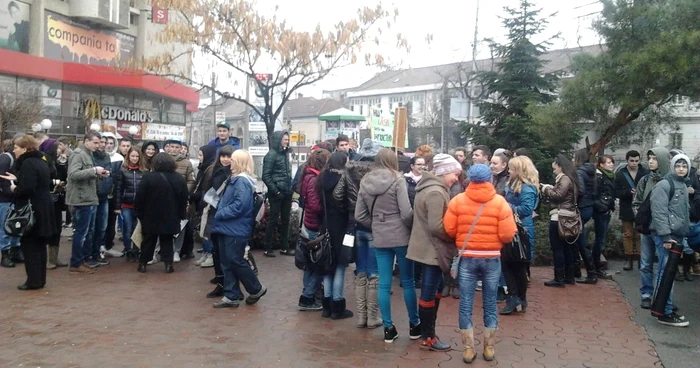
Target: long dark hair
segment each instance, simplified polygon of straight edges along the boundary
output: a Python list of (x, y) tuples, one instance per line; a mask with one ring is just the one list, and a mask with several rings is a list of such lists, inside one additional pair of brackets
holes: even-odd
[(580, 149), (575, 152), (574, 157), (574, 166), (577, 168), (581, 166), (586, 163), (590, 163), (590, 156), (588, 150), (584, 148), (585, 149)]
[(563, 174), (569, 177), (572, 186), (574, 190), (575, 199), (578, 195), (578, 177), (576, 171), (576, 169), (572, 163), (567, 157), (562, 154), (558, 154), (555, 159), (555, 164), (561, 168)]
[(323, 190), (323, 183), (327, 180), (331, 179), (334, 181), (332, 185), (335, 185), (340, 178), (344, 169), (345, 169), (347, 163), (348, 157), (347, 153), (343, 151), (337, 151), (331, 154), (319, 176), (318, 185), (319, 190)]
[(220, 168), (224, 166), (221, 162), (220, 159), (222, 156), (226, 156), (231, 157), (233, 153), (234, 150), (232, 146), (227, 145), (220, 148), (219, 152), (215, 160), (213, 170), (212, 172), (217, 172)]

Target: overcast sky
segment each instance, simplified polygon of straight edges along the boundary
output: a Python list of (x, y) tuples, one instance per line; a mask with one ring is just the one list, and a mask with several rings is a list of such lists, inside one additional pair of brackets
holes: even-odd
[[(393, 4), (385, 1), (383, 5), (388, 8), (398, 7), (400, 14), (396, 24), (391, 29), (391, 35), (401, 32), (409, 41), (411, 49), (410, 53), (398, 52), (390, 43), (383, 46), (381, 52), (395, 62), (401, 62), (402, 68), (429, 66), (471, 59), (471, 46), (474, 36), (477, 0), (396, 0)], [(548, 17), (549, 25), (544, 38), (561, 32), (561, 38), (554, 41), (553, 48), (574, 47), (599, 43), (599, 38), (591, 28), (592, 22), (602, 7), (596, 0), (531, 0), (543, 9), (541, 14)], [(317, 0), (257, 0), (257, 5), (261, 11), (273, 11), (275, 6), (279, 7), (277, 13), (278, 19), (286, 19), (288, 24), (296, 29), (313, 31), (319, 22), (323, 29), (329, 29), (337, 22), (351, 18), (360, 6), (376, 4), (376, 0), (347, 0), (339, 1)], [(322, 81), (303, 90), (304, 95), (320, 98), (322, 90), (328, 90), (354, 87), (371, 78), (379, 70), (361, 65), (355, 65), (336, 71)], [(504, 41), (506, 33), (498, 16), (504, 16), (503, 6), (518, 7), (519, 0), (480, 0), (478, 40), (489, 38)], [(477, 59), (491, 56), (485, 44), (480, 44)], [(425, 40), (427, 34), (433, 34), (433, 40), (429, 45)]]

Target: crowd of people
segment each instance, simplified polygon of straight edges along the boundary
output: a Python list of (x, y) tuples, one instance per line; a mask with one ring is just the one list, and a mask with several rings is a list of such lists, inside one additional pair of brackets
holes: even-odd
[[(469, 364), (477, 357), (472, 314), (475, 291), (482, 291), (484, 316), (483, 358), (494, 360), (498, 316), (525, 312), (528, 308), (529, 266), (534, 257), (536, 217), (540, 206), (550, 206), (548, 235), (553, 255), (554, 278), (543, 285), (558, 288), (610, 279), (601, 257), (611, 217), (618, 198), (626, 258), (624, 270), (631, 270), (636, 259), (640, 263), (642, 307), (649, 309), (669, 258), (669, 249), (680, 247), (684, 252), (677, 280), (693, 280), (689, 273), (699, 241), (700, 197), (694, 197), (700, 183), (688, 157), (680, 151), (654, 147), (647, 151), (648, 171), (640, 165), (641, 155), (636, 150), (626, 153), (626, 166), (616, 171), (614, 158), (604, 154), (594, 164), (586, 150), (577, 151), (571, 160), (563, 154), (552, 159), (553, 184), (540, 183), (540, 175), (526, 149), (491, 151), (484, 146), (455, 150), (453, 155), (433, 153), (429, 146), (421, 146), (411, 158), (366, 138), (359, 147), (345, 135), (313, 146), (306, 161), (292, 177), (288, 132), (278, 131), (271, 136), (272, 147), (263, 160), (262, 180), (267, 188), (267, 224), (263, 255), (275, 258), (274, 248), (281, 254), (295, 257), (295, 265), (303, 271), (299, 310), (322, 312), (322, 317), (339, 320), (357, 316), (357, 328), (384, 327), (384, 342), (393, 343), (400, 335), (392, 320), (391, 291), (393, 275), (398, 274), (409, 322), (408, 335), (424, 349), (443, 352), (453, 347), (439, 339), (434, 330), (442, 296), (450, 294), (459, 299), (459, 328), (464, 348), (463, 359)], [(176, 140), (165, 141), (162, 153), (156, 141), (135, 146), (131, 139), (90, 131), (73, 150), (69, 137), (54, 139), (40, 133), (18, 135), (4, 143), (0, 161), (0, 218), (30, 203), (34, 222), (18, 239), (6, 230), (0, 237), (3, 267), (14, 267), (16, 262), (24, 262), (28, 278), (19, 290), (44, 288), (47, 269), (69, 266), (70, 274), (90, 274), (111, 263), (106, 257), (123, 257), (138, 264), (137, 272), (147, 272), (147, 266), (162, 260), (167, 274), (174, 271), (173, 263), (194, 257), (194, 231), (202, 238), (202, 257), (194, 263), (202, 267), (214, 267), (214, 289), (206, 297), (219, 299), (214, 308), (238, 307), (241, 300), (254, 305), (267, 293), (250, 262), (249, 243), (261, 206), (250, 153), (232, 146), (228, 124), (217, 125), (217, 138), (199, 149), (197, 171), (188, 158), (186, 145)], [(57, 258), (63, 223), (73, 228), (71, 264), (65, 265)], [(688, 326), (670, 297), (657, 321), (670, 326)], [(299, 240), (293, 245), (289, 234), (292, 204), (296, 197), (302, 210)], [(354, 314), (344, 296), (345, 276), (354, 262)], [(583, 226), (592, 219), (596, 236), (590, 250)], [(115, 228), (121, 227), (123, 252), (114, 248)], [(659, 264), (654, 283), (653, 266), (655, 256)]]

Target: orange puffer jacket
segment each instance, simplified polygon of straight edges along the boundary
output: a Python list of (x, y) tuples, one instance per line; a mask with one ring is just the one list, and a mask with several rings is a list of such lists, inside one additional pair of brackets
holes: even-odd
[(481, 205), (485, 203), (484, 208), (466, 247), (460, 256), (476, 258), (496, 258), (501, 256), (500, 251), (504, 243), (511, 242), (517, 231), (512, 211), (504, 198), (496, 193), (494, 186), (490, 183), (469, 183), (465, 192), (458, 195), (449, 202), (448, 208), (443, 220), (446, 233), (451, 237), (456, 239), (456, 247), (461, 250), (467, 235)]

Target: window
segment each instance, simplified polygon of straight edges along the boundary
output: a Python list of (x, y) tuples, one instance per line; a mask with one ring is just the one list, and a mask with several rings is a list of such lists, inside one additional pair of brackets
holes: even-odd
[(138, 25), (139, 20), (139, 16), (140, 15), (131, 13), (130, 16), (130, 25)]
[(684, 96), (677, 95), (673, 97), (672, 104), (675, 106), (683, 106), (684, 104)]
[(682, 133), (670, 133), (669, 136), (669, 147), (682, 150), (682, 145), (683, 137)]

